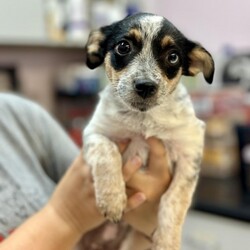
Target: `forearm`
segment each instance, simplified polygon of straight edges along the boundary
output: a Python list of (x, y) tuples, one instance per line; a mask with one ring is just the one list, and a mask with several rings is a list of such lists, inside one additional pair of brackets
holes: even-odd
[(73, 228), (64, 221), (56, 214), (54, 210), (47, 206), (30, 218), (23, 224), (11, 235), (4, 241), (0, 245), (0, 250), (21, 250), (19, 249), (32, 250), (34, 249), (39, 250), (59, 250), (71, 250), (76, 244), (82, 235), (82, 233), (77, 230)]

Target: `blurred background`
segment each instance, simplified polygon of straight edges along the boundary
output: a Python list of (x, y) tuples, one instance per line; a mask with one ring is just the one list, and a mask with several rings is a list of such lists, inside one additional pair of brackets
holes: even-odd
[(88, 120), (94, 109), (98, 98), (97, 93), (106, 85), (106, 78), (102, 69), (91, 71), (86, 68), (85, 61), (84, 47), (90, 30), (105, 25), (123, 18), (127, 15), (140, 11), (150, 12), (163, 15), (176, 25), (185, 35), (193, 40), (198, 41), (213, 55), (215, 62), (215, 79), (212, 85), (207, 85), (201, 76), (193, 78), (183, 77), (183, 81), (191, 94), (197, 114), (202, 119), (207, 122), (206, 140), (202, 168), (202, 177), (199, 183), (192, 208), (190, 212), (185, 226), (183, 239), (184, 243), (183, 249), (202, 250), (211, 249), (222, 250), (249, 249), (250, 241), (250, 120), (250, 4), (249, 0), (216, 0), (205, 1), (157, 0), (53, 0), (0, 0), (0, 92), (17, 92), (41, 104), (58, 119), (78, 145), (81, 145), (81, 131)]

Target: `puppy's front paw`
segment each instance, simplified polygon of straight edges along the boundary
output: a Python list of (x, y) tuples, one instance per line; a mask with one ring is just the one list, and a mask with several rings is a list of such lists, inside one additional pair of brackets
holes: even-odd
[(96, 203), (99, 210), (106, 218), (113, 222), (118, 222), (121, 218), (126, 205), (127, 198), (126, 195), (125, 184), (122, 172), (122, 158), (117, 145), (104, 136), (94, 134), (87, 138), (87, 142), (85, 144), (85, 151), (84, 157), (87, 161), (87, 163), (92, 169), (92, 173), (94, 181), (95, 194), (96, 198)]
[(111, 186), (104, 188), (107, 189), (112, 189), (108, 191), (110, 192), (103, 192), (104, 190), (96, 197), (97, 206), (104, 217), (108, 219), (112, 222), (116, 223), (120, 221), (122, 217), (124, 209), (125, 209), (127, 201), (127, 197), (125, 191), (125, 186), (123, 182), (120, 186), (115, 188), (110, 185)]

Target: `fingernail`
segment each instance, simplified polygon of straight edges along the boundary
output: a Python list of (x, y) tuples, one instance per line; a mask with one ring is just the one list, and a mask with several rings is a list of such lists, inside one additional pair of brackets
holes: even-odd
[(144, 193), (138, 193), (136, 199), (137, 197), (137, 201), (140, 203), (143, 203), (146, 199), (146, 197)]
[(136, 156), (132, 158), (132, 164), (136, 166), (140, 166), (141, 165), (141, 161), (140, 157)]

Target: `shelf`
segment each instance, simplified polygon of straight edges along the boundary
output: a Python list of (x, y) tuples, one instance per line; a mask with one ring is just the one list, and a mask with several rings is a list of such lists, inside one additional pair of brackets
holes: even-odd
[(230, 179), (217, 179), (205, 177), (201, 177), (196, 191), (195, 200), (193, 208), (200, 211), (212, 213), (236, 219), (250, 222), (250, 202), (246, 198), (242, 189), (241, 185), (241, 181), (238, 176)]
[(43, 41), (39, 40), (40, 41), (34, 40), (18, 40), (10, 39), (12, 40), (2, 39), (0, 37), (0, 47), (4, 47), (5, 48), (9, 47), (16, 48), (38, 48), (57, 49), (80, 49), (82, 50), (85, 46), (86, 41), (84, 41), (80, 44), (81, 43), (76, 43), (58, 42), (46, 40)]

